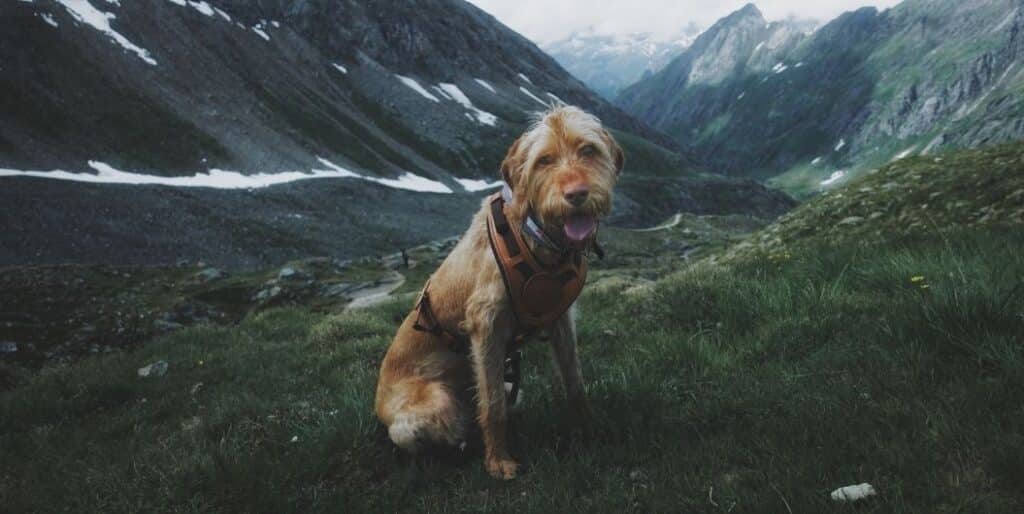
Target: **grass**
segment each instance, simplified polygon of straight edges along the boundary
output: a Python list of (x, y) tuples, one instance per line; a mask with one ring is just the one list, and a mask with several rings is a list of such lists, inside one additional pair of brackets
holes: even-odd
[[(273, 310), (249, 318), (236, 327), (198, 327), (166, 337), (136, 351), (88, 359), (71, 366), (47, 368), (21, 388), (0, 397), (0, 449), (4, 463), (0, 502), (12, 511), (219, 511), (602, 511), (785, 512), (819, 512), (829, 508), (830, 489), (868, 480), (882, 496), (855, 510), (869, 512), (1016, 512), (1024, 498), (1018, 487), (1024, 477), (1024, 408), (1018, 398), (1024, 384), (1024, 295), (1019, 280), (1024, 274), (1024, 234), (1014, 229), (987, 228), (940, 238), (902, 239), (877, 247), (817, 248), (786, 259), (754, 258), (728, 267), (696, 266), (637, 290), (625, 284), (596, 288), (584, 296), (580, 332), (584, 367), (598, 420), (595, 440), (575, 438), (541, 342), (527, 347), (525, 403), (513, 416), (513, 447), (529, 470), (515, 483), (495, 483), (484, 474), (477, 451), (456, 460), (408, 462), (391, 449), (371, 413), (377, 365), (407, 304), (391, 303), (373, 311), (325, 316), (300, 308)], [(167, 377), (138, 379), (135, 369), (160, 358), (171, 363)]]
[[(737, 246), (736, 235), (759, 225), (741, 217), (683, 217), (678, 226), (654, 232), (606, 231), (609, 260), (595, 265), (593, 283), (581, 297), (581, 359), (596, 417), (594, 438), (581, 438), (569, 413), (542, 341), (526, 347), (524, 401), (511, 416), (511, 444), (526, 470), (515, 482), (497, 482), (485, 475), (478, 443), (461, 455), (412, 459), (395, 451), (371, 412), (377, 368), (398, 323), (411, 306), (407, 297), (365, 311), (329, 314), (304, 306), (281, 307), (247, 315), (236, 326), (196, 326), (153, 341), (137, 349), (47, 365), (35, 373), (15, 368), (17, 388), (0, 392), (0, 501), (9, 512), (89, 511), (520, 512), (735, 512), (1017, 513), (1024, 502), (1024, 403), (1024, 262), (1018, 158), (1015, 147), (901, 161), (808, 203)], [(880, 495), (859, 505), (836, 505), (828, 498), (832, 489), (863, 482), (874, 484)], [(135, 370), (160, 359), (170, 364), (163, 378), (139, 378)], [(679, 255), (696, 247), (697, 264), (683, 265)], [(858, 224), (836, 221), (865, 214)], [(412, 273), (407, 288), (425, 277)], [(880, 208), (891, 216), (867, 216)]]

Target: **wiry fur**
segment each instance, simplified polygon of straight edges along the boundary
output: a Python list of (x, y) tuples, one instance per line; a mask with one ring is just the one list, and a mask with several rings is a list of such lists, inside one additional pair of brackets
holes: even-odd
[[(429, 295), (435, 316), (443, 326), (460, 328), (471, 339), (471, 357), (467, 359), (451, 351), (445, 339), (413, 328), (417, 315), (414, 311), (404, 320), (381, 366), (376, 399), (376, 414), (387, 427), (390, 437), (399, 447), (414, 452), (427, 443), (456, 445), (464, 439), (474, 410), (484, 441), (486, 469), (495, 477), (507, 479), (515, 477), (518, 465), (509, 455), (506, 445), (507, 410), (503, 376), (506, 344), (514, 332), (514, 318), (500, 272), (489, 247), (487, 232), (487, 204), (486, 200), (457, 246), (430, 279)], [(511, 224), (518, 227), (531, 208), (546, 226), (559, 228), (571, 214), (586, 213), (601, 218), (611, 210), (612, 192), (623, 164), (622, 151), (597, 118), (577, 108), (561, 106), (544, 113), (511, 147), (502, 165), (502, 174), (516, 196), (506, 211)], [(572, 311), (547, 329), (572, 408), (584, 419), (589, 414), (576, 352), (575, 327)], [(566, 201), (565, 191), (582, 184), (589, 188), (589, 196), (579, 206)], [(540, 248), (532, 249), (542, 262), (556, 258)]]

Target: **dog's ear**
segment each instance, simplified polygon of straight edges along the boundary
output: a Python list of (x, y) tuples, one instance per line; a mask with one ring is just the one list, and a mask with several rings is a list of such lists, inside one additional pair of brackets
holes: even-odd
[(624, 152), (609, 131), (602, 129), (602, 136), (608, 148), (613, 160), (614, 165), (616, 170), (616, 174), (620, 174), (622, 171), (624, 166), (625, 160)]
[(523, 161), (519, 151), (523, 138), (521, 135), (512, 145), (509, 149), (501, 165), (501, 170), (503, 179), (510, 189), (515, 190), (516, 185), (514, 182), (521, 173)]

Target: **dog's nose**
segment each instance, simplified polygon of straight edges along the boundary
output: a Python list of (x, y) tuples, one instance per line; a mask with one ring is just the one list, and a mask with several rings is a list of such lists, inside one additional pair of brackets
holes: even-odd
[(585, 184), (577, 184), (567, 189), (564, 193), (565, 200), (575, 206), (580, 206), (586, 201), (589, 195), (589, 187)]

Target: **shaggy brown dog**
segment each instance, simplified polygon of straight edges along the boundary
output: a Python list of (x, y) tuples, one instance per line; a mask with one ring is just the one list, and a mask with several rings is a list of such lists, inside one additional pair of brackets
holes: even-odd
[[(516, 476), (518, 465), (508, 452), (506, 442), (506, 398), (504, 371), (507, 343), (519, 331), (502, 276), (489, 244), (487, 222), (489, 205), (486, 201), (461, 241), (429, 280), (430, 305), (439, 324), (469, 337), (470, 357), (453, 350), (450, 339), (416, 328), (417, 312), (411, 313), (402, 324), (382, 364), (376, 395), (376, 412), (395, 444), (413, 453), (425, 444), (457, 445), (463, 441), (474, 413), (480, 426), (485, 449), (485, 467), (492, 476), (508, 480)], [(561, 233), (563, 241), (578, 248), (588, 247), (595, 237), (599, 220), (611, 210), (612, 192), (623, 164), (623, 152), (597, 118), (574, 107), (560, 107), (548, 111), (512, 145), (502, 165), (502, 174), (514, 197), (504, 208), (510, 225), (517, 230), (531, 211), (549, 233)], [(588, 421), (589, 411), (577, 357), (574, 315), (572, 309), (546, 330), (572, 407), (583, 422)], [(527, 238), (538, 262), (554, 263), (560, 256)]]

